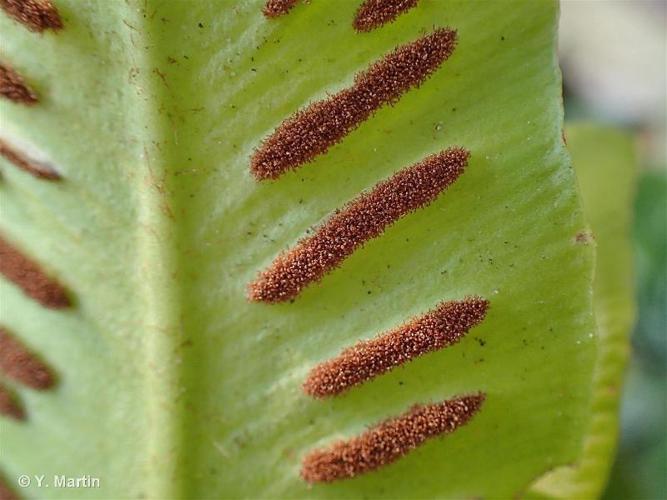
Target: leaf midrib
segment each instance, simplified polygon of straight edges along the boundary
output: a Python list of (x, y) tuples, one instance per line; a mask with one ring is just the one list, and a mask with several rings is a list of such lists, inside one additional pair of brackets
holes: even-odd
[(166, 185), (167, 174), (178, 156), (173, 153), (174, 144), (170, 138), (174, 137), (173, 126), (169, 119), (168, 109), (173, 106), (173, 96), (156, 70), (159, 60), (159, 28), (151, 16), (138, 8), (133, 10), (131, 25), (141, 27), (132, 33), (138, 62), (141, 68), (135, 83), (137, 94), (137, 105), (133, 111), (136, 115), (135, 123), (143, 127), (135, 136), (144, 138), (143, 153), (137, 164), (141, 169), (135, 180), (138, 212), (135, 230), (138, 255), (135, 270), (143, 299), (145, 348), (144, 367), (146, 404), (148, 409), (145, 464), (146, 468), (145, 487), (148, 498), (179, 498), (185, 496), (183, 475), (178, 473), (183, 455), (182, 431), (183, 409), (181, 404), (184, 388), (179, 347), (184, 337), (180, 322), (181, 312), (182, 281), (178, 279), (179, 262), (178, 245), (172, 208), (172, 189)]

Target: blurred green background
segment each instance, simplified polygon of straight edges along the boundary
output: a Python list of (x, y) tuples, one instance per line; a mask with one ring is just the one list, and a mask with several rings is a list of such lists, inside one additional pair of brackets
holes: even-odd
[(667, 148), (666, 144), (667, 2), (662, 0), (565, 0), (562, 4), (560, 50), (565, 90), (565, 111), (567, 121), (581, 120), (613, 123), (635, 135), (639, 161), (639, 176), (634, 207), (635, 219), (632, 237), (634, 241), (637, 288), (638, 316), (632, 339), (632, 353), (626, 376), (622, 407), (621, 435), (617, 456), (604, 498), (608, 500), (667, 500)]

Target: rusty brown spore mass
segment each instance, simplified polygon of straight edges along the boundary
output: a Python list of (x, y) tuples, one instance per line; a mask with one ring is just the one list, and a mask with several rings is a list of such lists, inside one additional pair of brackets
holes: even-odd
[(368, 341), (360, 342), (354, 346), (346, 349), (339, 355), (315, 367), (309, 374), (303, 388), (308, 395), (320, 398), (339, 394), (426, 353), (438, 350), (456, 343), (472, 328), (481, 322), (486, 315), (489, 304), (487, 300), (477, 297), (469, 297), (461, 301), (441, 302), (437, 307), (425, 314), (415, 318), (408, 323)]
[(29, 296), (47, 308), (58, 309), (69, 307), (71, 303), (64, 288), (56, 281), (46, 275), (39, 265), (30, 259), (0, 235), (0, 273), (18, 286)]
[(0, 476), (0, 500), (20, 500), (20, 498), (8, 485)]
[(7, 14), (21, 23), (30, 30), (36, 32), (42, 32), (47, 29), (58, 30), (63, 27), (62, 21), (58, 12), (50, 0), (0, 0), (0, 6)]
[(29, 158), (5, 141), (0, 138), (0, 155), (17, 167), (25, 171), (38, 178), (52, 181), (62, 179), (58, 172), (48, 165)]
[[(0, 415), (2, 415), (21, 421), (26, 419), (25, 411), (18, 403), (13, 393), (6, 387), (0, 383)], [(0, 493), (2, 492), (2, 487), (0, 483)], [(4, 498), (0, 495), (0, 500)]]
[(0, 500), (20, 500), (20, 498), (15, 492), (9, 485), (5, 477), (0, 473)]
[(394, 20), (401, 14), (416, 6), (419, 0), (366, 0), (359, 8), (356, 13), (353, 23), (355, 30), (362, 32), (368, 32)]
[(430, 156), (416, 164), (401, 170), (393, 176), (377, 185), (371, 191), (361, 195), (338, 211), (311, 236), (303, 239), (292, 249), (278, 256), (269, 268), (259, 274), (256, 280), (248, 286), (249, 300), (275, 303), (289, 300), (295, 297), (310, 283), (318, 281), (369, 240), (382, 234), (387, 227), (403, 216), (429, 204), (462, 174), (467, 164), (469, 152), (460, 148), (451, 148), (445, 151)]
[(287, 14), (296, 4), (298, 0), (267, 0), (262, 10), (263, 14), (268, 18), (275, 18)]
[(0, 326), (0, 372), (9, 377), (35, 389), (42, 390), (51, 388), (55, 384), (55, 379), (51, 370), (21, 343), (15, 338), (4, 328)]
[(20, 498), (9, 486), (5, 480), (1, 475), (0, 478), (0, 500), (20, 500)]
[(7, 65), (0, 63), (0, 96), (8, 99), (14, 102), (29, 105), (35, 104), (38, 100), (36, 95), (25, 83), (23, 79), (17, 72)]
[(392, 463), (431, 438), (454, 431), (469, 421), (480, 410), (485, 398), (484, 393), (459, 397), (434, 404), (415, 406), (401, 416), (388, 420), (349, 440), (337, 442), (330, 447), (309, 453), (302, 462), (301, 477), (309, 483), (326, 483), (342, 479), (351, 478), (374, 470)]
[(336, 144), (384, 105), (396, 103), (402, 95), (410, 89), (421, 85), (451, 54), (455, 47), (457, 36), (455, 31), (443, 27), (411, 43), (399, 47), (372, 65), (365, 71), (356, 76), (353, 86), (322, 100), (313, 103), (286, 120), (264, 141), (251, 158), (251, 172), (258, 180), (275, 179), (287, 171), (298, 167), (312, 160)]

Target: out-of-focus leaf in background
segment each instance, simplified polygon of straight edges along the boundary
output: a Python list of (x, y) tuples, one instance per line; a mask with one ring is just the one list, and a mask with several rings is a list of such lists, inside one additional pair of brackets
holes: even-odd
[(667, 499), (667, 440), (665, 432), (665, 422), (667, 418), (667, 389), (665, 381), (667, 377), (667, 342), (665, 336), (667, 325), (665, 314), (667, 307), (667, 289), (665, 282), (667, 271), (667, 178), (664, 171), (644, 172), (640, 182), (635, 205), (635, 226), (634, 231), (636, 267), (638, 280), (639, 317), (632, 343), (633, 353), (626, 383), (622, 417), (621, 444), (606, 495), (606, 499)]
[(638, 319), (632, 339), (632, 353), (624, 390), (620, 446), (605, 498), (609, 500), (625, 499), (650, 500), (667, 498), (667, 159), (666, 77), (667, 73), (667, 2), (660, 0), (618, 1), (594, 1), (566, 0), (562, 2), (560, 53), (564, 77), (566, 115), (568, 119), (592, 119), (622, 126), (634, 132), (637, 139), (641, 171), (635, 202), (634, 247), (637, 282)]

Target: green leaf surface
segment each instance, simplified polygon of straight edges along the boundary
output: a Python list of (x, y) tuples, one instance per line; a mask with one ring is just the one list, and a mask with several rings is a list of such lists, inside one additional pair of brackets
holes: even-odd
[[(39, 393), (15, 386), (29, 414), (28, 422), (0, 421), (0, 466), (11, 485), (19, 474), (100, 477), (100, 488), (72, 490), (32, 486), (21, 493), (26, 497), (79, 498), (357, 498), (508, 497), (520, 493), (548, 470), (576, 460), (589, 425), (596, 348), (592, 301), (593, 246), (580, 236), (587, 231), (570, 162), (561, 138), (560, 76), (556, 59), (557, 4), (543, 1), (482, 2), (426, 0), (391, 24), (361, 35), (351, 28), (358, 1), (310, 2), (275, 20), (263, 18), (260, 1), (56, 1), (65, 29), (36, 36), (5, 16), (0, 17), (1, 52), (42, 97), (37, 107), (0, 102), (0, 135), (48, 158), (64, 176), (61, 182), (43, 182), (1, 161), (0, 230), (62, 281), (74, 295), (75, 307), (65, 311), (45, 311), (8, 281), (0, 281), (0, 321), (52, 366), (61, 381), (54, 391)], [(429, 207), (403, 218), (291, 303), (270, 305), (247, 302), (246, 285), (273, 259), (347, 201), (402, 168), (455, 144), (471, 151), (465, 174)], [(378, 112), (326, 154), (275, 181), (258, 183), (248, 172), (252, 151), (287, 117), (310, 102), (350, 85), (355, 74), (389, 51), (443, 25), (458, 29), (459, 43), (451, 58), (424, 84)], [(312, 400), (300, 388), (309, 369), (359, 340), (370, 338), (444, 301), (469, 295), (480, 295), (491, 302), (487, 318), (455, 346), (430, 354), (333, 399)], [(308, 451), (363, 431), (370, 425), (406, 411), (412, 405), (479, 391), (487, 393), (486, 403), (470, 423), (448, 436), (434, 439), (387, 468), (350, 480), (309, 486), (299, 478), (300, 461)]]
[(590, 224), (597, 251), (594, 285), (594, 303), (599, 339), (599, 346), (594, 383), (593, 415), (581, 458), (572, 466), (561, 468), (539, 480), (533, 490), (562, 498), (595, 498), (600, 495), (607, 478), (616, 447), (619, 423), (618, 419), (622, 382), (629, 355), (629, 337), (636, 315), (632, 248), (631, 243), (632, 213), (635, 191), (637, 162), (632, 137), (621, 131), (592, 124), (573, 124), (566, 129), (568, 145), (575, 167), (583, 199), (586, 217)]

